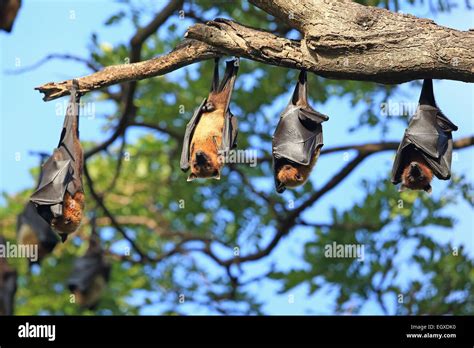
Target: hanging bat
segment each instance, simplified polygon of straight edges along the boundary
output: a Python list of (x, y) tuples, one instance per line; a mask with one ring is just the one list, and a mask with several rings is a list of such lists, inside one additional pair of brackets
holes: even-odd
[(110, 274), (110, 265), (105, 261), (98, 237), (94, 232), (91, 237), (89, 246), (85, 255), (75, 260), (73, 270), (68, 280), (68, 288), (75, 296), (77, 303), (83, 308), (91, 309), (92, 310), (96, 308), (108, 283)]
[[(30, 264), (36, 263), (40, 263), (43, 258), (53, 250), (57, 243), (57, 236), (46, 221), (39, 215), (35, 206), (33, 203), (29, 202), (21, 213), (19, 214), (17, 220), (17, 240), (18, 244), (38, 246), (38, 256), (37, 260), (30, 259)], [(45, 159), (49, 157), (49, 155), (44, 153), (31, 153), (40, 156), (40, 168)]]
[(198, 178), (211, 178), (220, 179), (220, 172), (224, 163), (222, 156), (236, 146), (236, 141), (238, 129), (237, 120), (232, 114), (229, 108), (230, 100), (238, 69), (239, 58), (226, 62), (226, 69), (223, 79), (219, 85), (218, 59), (215, 60), (214, 75), (210, 93), (208, 97), (202, 101), (189, 122), (186, 127), (181, 157), (180, 166), (183, 171), (187, 172), (190, 167), (191, 171), (188, 177), (188, 182)]
[(80, 96), (77, 92), (78, 88), (77, 80), (73, 80), (73, 87), (71, 90), (71, 98), (68, 106), (58, 147), (54, 150), (53, 154), (44, 164), (42, 168), (42, 173), (38, 187), (31, 197), (30, 200), (36, 205), (39, 215), (43, 217), (60, 236), (63, 242), (67, 239), (67, 235), (76, 231), (79, 226), (82, 219), (84, 207), (84, 194), (82, 181), (83, 163), (83, 153), (79, 138), (79, 106)]
[(39, 263), (43, 260), (45, 256), (52, 252), (58, 241), (57, 236), (46, 221), (39, 215), (35, 206), (33, 203), (29, 202), (21, 214), (17, 217), (17, 244), (38, 246), (38, 257), (35, 261), (30, 259), (30, 264)]
[(407, 189), (416, 190), (423, 190), (430, 193), (432, 191), (431, 184), (434, 175), (441, 180), (448, 180), (451, 176), (451, 167), (453, 144), (451, 131), (455, 131), (459, 128), (451, 122), (441, 111), (438, 107), (435, 100), (433, 90), (433, 84), (431, 79), (424, 80), (418, 107), (415, 114), (410, 121), (397, 151), (392, 170), (392, 176), (391, 180), (393, 184), (399, 184), (401, 181), (400, 192)]
[[(13, 268), (8, 265), (6, 260), (4, 257), (0, 257), (0, 315), (13, 315), (14, 301), (15, 294), (17, 289), (17, 272)], [(0, 245), (3, 245), (5, 248), (6, 242), (3, 236), (0, 236)]]
[(14, 22), (18, 12), (21, 5), (21, 0), (0, 0), (0, 29), (10, 33), (13, 27)]
[(273, 166), (276, 190), (279, 193), (285, 192), (286, 187), (296, 187), (305, 183), (309, 176), (319, 156), (323, 143), (322, 127), (321, 123), (328, 120), (328, 116), (322, 114), (316, 111), (308, 104), (307, 97), (307, 78), (306, 71), (301, 71), (292, 98), (285, 109), (282, 113), (272, 140)]

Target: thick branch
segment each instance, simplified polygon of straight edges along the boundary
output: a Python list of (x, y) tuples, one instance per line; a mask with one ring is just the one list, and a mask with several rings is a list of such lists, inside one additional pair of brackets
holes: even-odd
[[(125, 82), (140, 80), (163, 75), (180, 68), (199, 61), (217, 57), (219, 55), (216, 49), (204, 43), (193, 40), (186, 40), (174, 50), (168, 54), (149, 60), (137, 63), (117, 65), (108, 67), (96, 73), (82, 77), (77, 78), (80, 87), (79, 92), (84, 93), (103, 88), (112, 85)], [(59, 82), (51, 82), (35, 88), (45, 95), (43, 100), (50, 101), (69, 94), (68, 87), (72, 84), (72, 79)]]
[[(366, 6), (347, 0), (250, 0), (250, 2), (300, 31), (304, 36), (302, 43), (303, 60), (309, 65), (316, 67), (318, 71), (313, 71), (323, 76), (342, 79), (363, 80), (385, 83), (399, 83), (422, 78), (447, 79), (474, 82), (474, 31), (459, 31), (437, 25), (434, 21), (375, 7)], [(211, 40), (202, 40), (211, 44)]]
[[(170, 53), (147, 61), (108, 67), (94, 74), (78, 78), (81, 94), (118, 83), (140, 80), (162, 75), (196, 62), (226, 54), (234, 55), (273, 65), (296, 69), (304, 69), (328, 78), (368, 81), (391, 84), (426, 78), (459, 80), (474, 83), (474, 31), (460, 31), (436, 25), (433, 21), (369, 6), (365, 6), (345, 0), (268, 1), (252, 0), (254, 4), (301, 31), (304, 37), (302, 41), (290, 40), (262, 30), (250, 28), (229, 20), (217, 19), (206, 24), (198, 23), (188, 29), (185, 37), (199, 41), (186, 40)], [(43, 100), (48, 101), (68, 94), (67, 87), (72, 80), (52, 82), (35, 88), (45, 95)], [(179, 5), (179, 1), (169, 5), (169, 11)], [(161, 21), (161, 17), (150, 23), (150, 28)], [(135, 43), (141, 38), (139, 34), (131, 40)]]
[[(243, 57), (264, 63), (296, 69), (302, 68), (324, 77), (338, 79), (369, 81), (389, 84), (400, 83), (422, 78), (447, 79), (474, 82), (474, 53), (472, 49), (474, 42), (474, 32), (463, 32), (438, 26), (430, 21), (404, 15), (405, 29), (400, 23), (392, 22), (384, 23), (382, 28), (375, 27), (371, 30), (359, 32), (353, 28), (329, 27), (330, 23), (323, 24), (330, 33), (323, 35), (321, 31), (313, 32), (313, 27), (304, 28), (308, 31), (301, 42), (282, 38), (268, 32), (247, 27), (229, 20), (217, 19), (206, 24), (196, 24), (188, 29), (187, 37), (199, 40), (222, 50), (228, 54)], [(370, 7), (364, 14), (363, 18), (374, 26)], [(388, 18), (393, 15), (389, 12), (384, 10)], [(336, 15), (335, 20), (343, 20)], [(356, 16), (353, 20), (363, 20)]]

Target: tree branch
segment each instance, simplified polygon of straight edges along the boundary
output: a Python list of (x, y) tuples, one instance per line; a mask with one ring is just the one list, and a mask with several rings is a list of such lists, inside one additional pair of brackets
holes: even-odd
[[(193, 63), (219, 56), (218, 50), (204, 43), (193, 40), (185, 40), (182, 44), (178, 46), (170, 53), (156, 58), (136, 63), (116, 65), (108, 67), (96, 73), (82, 77), (77, 78), (80, 87), (79, 92), (85, 93), (112, 85), (125, 82), (140, 80), (163, 75)], [(72, 79), (59, 82), (51, 82), (35, 88), (44, 94), (43, 101), (50, 101), (69, 94), (68, 86), (72, 84)]]
[[(296, 69), (305, 69), (323, 77), (339, 79), (369, 81), (388, 84), (400, 83), (423, 78), (446, 79), (474, 82), (474, 52), (472, 48), (474, 40), (474, 31), (460, 31), (436, 25), (433, 21), (374, 7), (365, 6), (345, 0), (270, 1), (266, 0), (251, 0), (254, 4), (302, 32), (304, 37), (301, 41), (290, 40), (265, 31), (248, 27), (229, 20), (217, 19), (206, 24), (197, 23), (189, 28), (185, 36), (200, 41), (186, 40), (168, 54), (146, 61), (108, 67), (96, 73), (78, 78), (81, 94), (119, 83), (139, 80), (162, 75), (202, 60), (214, 58), (223, 54), (235, 55), (268, 64)], [(68, 94), (67, 87), (72, 80), (51, 82), (35, 88), (44, 94), (45, 102)], [(150, 28), (138, 32), (131, 42), (136, 43), (158, 23), (164, 18), (150, 22)], [(132, 58), (137, 58), (136, 49), (132, 49)], [(171, 3), (167, 8), (172, 9)]]
[[(255, 5), (301, 32), (304, 37), (301, 42), (303, 61), (314, 68), (309, 70), (328, 78), (371, 81), (390, 84), (425, 78), (446, 79), (474, 82), (474, 53), (472, 49), (474, 41), (474, 31), (460, 31), (440, 26), (433, 21), (406, 14), (392, 12), (385, 9), (363, 5), (347, 0), (249, 0)], [(211, 44), (211, 40), (204, 41)]]
[[(305, 201), (299, 206), (287, 214), (288, 215), (280, 219), (275, 234), (268, 244), (263, 248), (254, 253), (242, 256), (221, 260), (214, 255), (210, 255), (211, 251), (209, 247), (205, 252), (218, 263), (224, 266), (252, 261), (260, 259), (270, 254), (284, 236), (288, 234), (295, 225), (300, 222), (299, 218), (302, 212), (313, 205), (314, 203), (344, 180), (362, 161), (371, 155), (383, 151), (398, 149), (398, 143), (381, 143), (376, 144), (357, 145), (348, 148), (353, 149), (358, 147), (358, 155), (350, 162), (345, 166), (320, 189), (316, 191)], [(454, 149), (462, 149), (474, 145), (474, 136), (458, 139), (453, 144)]]
[(105, 205), (102, 198), (95, 190), (92, 178), (90, 176), (86, 163), (84, 163), (84, 173), (87, 182), (92, 196), (96, 202), (101, 208), (106, 216), (110, 219), (111, 224), (130, 244), (140, 257), (140, 260), (145, 261), (148, 259), (147, 255), (142, 251), (131, 237), (129, 237), (127, 233), (122, 227), (116, 220), (113, 215), (108, 209)]

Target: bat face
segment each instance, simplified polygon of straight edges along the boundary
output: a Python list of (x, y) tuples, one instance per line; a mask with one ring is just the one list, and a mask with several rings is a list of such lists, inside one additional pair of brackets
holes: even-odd
[(284, 186), (293, 187), (299, 186), (304, 180), (303, 176), (301, 172), (302, 166), (300, 165), (285, 164), (279, 169), (277, 177), (278, 181), (282, 183)]
[(220, 179), (220, 175), (221, 165), (219, 160), (219, 156), (216, 149), (208, 146), (210, 144), (215, 140), (211, 139), (205, 142), (196, 142), (194, 148), (199, 148), (199, 151), (192, 151), (192, 161), (191, 172), (188, 178), (188, 181), (191, 181), (197, 178), (211, 178)]
[(7, 32), (11, 32), (15, 18), (16, 18), (18, 11), (21, 5), (21, 0), (2, 0), (0, 3), (0, 28)]
[(211, 90), (207, 98), (201, 104), (194, 114), (187, 126), (182, 150), (180, 167), (184, 171), (191, 170), (187, 180), (191, 181), (198, 178), (213, 178), (219, 180), (221, 170), (224, 164), (222, 153), (234, 147), (237, 134), (237, 122), (235, 117), (230, 113), (229, 106), (232, 91), (238, 68), (237, 61), (227, 61), (225, 74), (223, 79), (219, 84), (218, 64), (218, 60), (216, 60), (212, 85)]
[(280, 193), (284, 192), (285, 187), (289, 187), (294, 188), (303, 185), (308, 179), (311, 173), (311, 171), (318, 159), (320, 152), (320, 147), (315, 152), (309, 165), (303, 165), (286, 161), (280, 161), (284, 163), (277, 169), (277, 174), (276, 178), (277, 182), (277, 192)]
[(430, 185), (433, 175), (431, 170), (425, 163), (421, 162), (412, 161), (405, 168), (402, 175), (402, 188), (407, 188), (413, 190), (424, 190), (431, 193), (431, 185)]
[(60, 235), (69, 234), (75, 232), (78, 228), (80, 226), (83, 215), (84, 205), (84, 196), (83, 192), (78, 191), (73, 197), (66, 191), (63, 204), (63, 215), (59, 217), (52, 219), (51, 223), (51, 227), (59, 232)]

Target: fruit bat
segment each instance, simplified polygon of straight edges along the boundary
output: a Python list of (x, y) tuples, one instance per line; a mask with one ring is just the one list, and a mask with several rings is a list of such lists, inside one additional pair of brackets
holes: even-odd
[(418, 190), (424, 190), (431, 193), (431, 182), (433, 175), (442, 180), (448, 180), (451, 176), (451, 165), (453, 144), (451, 131), (455, 131), (459, 128), (451, 122), (441, 111), (436, 104), (433, 91), (433, 84), (431, 79), (424, 80), (418, 107), (415, 114), (410, 121), (403, 138), (398, 148), (392, 170), (392, 176), (391, 180), (393, 184), (398, 184), (401, 182), (400, 192), (407, 189)]
[(13, 27), (14, 22), (18, 12), (21, 5), (21, 0), (0, 0), (0, 29), (10, 33)]
[(187, 125), (184, 138), (180, 164), (181, 169), (186, 172), (191, 167), (191, 172), (188, 177), (188, 182), (198, 178), (211, 178), (220, 179), (220, 172), (223, 165), (223, 156), (232, 149), (235, 148), (238, 129), (237, 120), (230, 111), (229, 106), (230, 100), (238, 69), (238, 58), (226, 62), (226, 69), (223, 79), (219, 85), (218, 59), (215, 60), (214, 74), (211, 89), (207, 98), (202, 101)]
[[(40, 263), (43, 258), (53, 250), (57, 243), (57, 236), (46, 221), (39, 215), (34, 204), (29, 202), (21, 213), (19, 214), (17, 220), (17, 238), (18, 244), (29, 245), (36, 245), (38, 248), (38, 256), (37, 260), (30, 260), (30, 264), (35, 263)], [(40, 162), (40, 167), (44, 160), (50, 156), (44, 153), (33, 153), (39, 155), (41, 159)]]
[(61, 237), (63, 242), (67, 239), (67, 235), (75, 231), (79, 226), (82, 219), (84, 207), (84, 194), (82, 181), (83, 163), (83, 153), (79, 138), (79, 104), (80, 98), (77, 81), (73, 79), (73, 85), (60, 139), (58, 146), (42, 166), (42, 173), (38, 187), (30, 199), (35, 205), (40, 216), (42, 216)]
[[(14, 299), (17, 287), (17, 274), (15, 270), (7, 264), (5, 257), (0, 257), (0, 315), (13, 315)], [(6, 244), (5, 239), (0, 235), (0, 243), (4, 248)]]
[(303, 184), (308, 178), (319, 156), (323, 143), (322, 127), (321, 123), (328, 120), (328, 116), (322, 114), (316, 111), (308, 104), (307, 97), (307, 78), (306, 71), (301, 71), (294, 91), (291, 99), (287, 106), (282, 113), (272, 140), (273, 166), (276, 190), (279, 193), (285, 192), (286, 187), (296, 187)]
[(52, 252), (58, 241), (57, 236), (53, 231), (48, 223), (39, 215), (35, 206), (33, 203), (29, 202), (21, 214), (17, 217), (17, 238), (18, 244), (29, 245), (36, 245), (38, 249), (38, 256), (37, 260), (30, 260), (30, 264), (36, 263), (40, 263), (45, 256)]
[(85, 255), (75, 260), (73, 270), (68, 280), (68, 288), (75, 296), (77, 302), (82, 308), (95, 309), (99, 302), (109, 280), (110, 272), (110, 266), (104, 258), (98, 235), (94, 233), (91, 236), (88, 249)]

